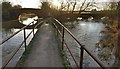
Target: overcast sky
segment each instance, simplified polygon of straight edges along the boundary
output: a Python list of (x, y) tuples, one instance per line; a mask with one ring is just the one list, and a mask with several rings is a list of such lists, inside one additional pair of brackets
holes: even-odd
[[(17, 5), (18, 4), (22, 6), (22, 8), (38, 8), (39, 7), (41, 3), (39, 2), (44, 1), (49, 1), (53, 3), (53, 5), (60, 5), (60, 2), (64, 1), (65, 2), (67, 1), (65, 0), (7, 0), (5, 1), (10, 1), (13, 5)], [(113, 1), (111, 2), (115, 1), (113, 2), (119, 1), (120, 1), (120, 0), (86, 0), (88, 2), (110, 2)], [(78, 2), (83, 2), (85, 0), (76, 0)], [(75, 0), (70, 0), (68, 1), (73, 1), (74, 3)], [(103, 6), (99, 4), (98, 6), (101, 7)]]

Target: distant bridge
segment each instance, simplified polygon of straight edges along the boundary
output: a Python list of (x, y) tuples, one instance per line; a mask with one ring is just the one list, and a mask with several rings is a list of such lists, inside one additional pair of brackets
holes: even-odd
[[(95, 19), (99, 19), (105, 16), (109, 16), (110, 15), (105, 13), (107, 12), (99, 11), (82, 11), (80, 14), (79, 11), (75, 11), (72, 13), (68, 13), (64, 12), (58, 17), (62, 17), (73, 19), (73, 20), (79, 17), (82, 17), (83, 19), (87, 19), (91, 17), (93, 17)], [(58, 19), (59, 19), (60, 18), (58, 18)], [(64, 19), (65, 18), (63, 18), (63, 19)]]
[[(33, 13), (37, 15), (39, 17), (46, 17), (44, 16), (48, 14), (47, 10), (46, 12), (44, 12), (40, 9), (30, 8), (20, 8), (18, 9), (10, 9), (9, 11), (10, 15), (13, 19), (17, 19), (21, 13)], [(14, 17), (13, 15), (14, 13)]]
[[(97, 11), (87, 11), (81, 12), (79, 15), (78, 11), (74, 11), (73, 13), (69, 12), (71, 13), (67, 13), (66, 11), (61, 11), (56, 14), (57, 17), (55, 18), (59, 18), (58, 19), (62, 17), (64, 20), (64, 16), (66, 18), (70, 17), (72, 20), (72, 18), (75, 19), (78, 17), (83, 17), (83, 19), (88, 19), (86, 18), (92, 17), (96, 19), (100, 19), (101, 17), (106, 16), (105, 12)], [(17, 19), (20, 14), (23, 13), (35, 13), (40, 19), (40, 17), (44, 17), (48, 16), (50, 12), (49, 13), (49, 9), (48, 11), (43, 11), (42, 9), (28, 8), (20, 8), (18, 9), (13, 9), (9, 10), (10, 14), (10, 15), (13, 19)], [(53, 13), (52, 13), (53, 15), (55, 14)], [(14, 17), (13, 15), (14, 13)]]

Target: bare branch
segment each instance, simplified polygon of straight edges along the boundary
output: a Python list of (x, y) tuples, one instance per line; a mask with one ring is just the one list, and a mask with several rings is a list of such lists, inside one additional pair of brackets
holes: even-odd
[(72, 11), (72, 14), (75, 8), (77, 3), (76, 0), (75, 0)]
[(84, 0), (84, 3), (83, 1), (82, 5), (79, 10), (79, 14), (81, 11), (81, 10), (83, 7), (86, 1), (87, 0)]
[(87, 2), (87, 6), (81, 11), (85, 11), (90, 5), (90, 2), (88, 4)]

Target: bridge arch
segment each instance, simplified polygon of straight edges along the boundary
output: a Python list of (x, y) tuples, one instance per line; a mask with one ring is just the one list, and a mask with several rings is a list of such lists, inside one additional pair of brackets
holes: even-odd
[(9, 12), (11, 18), (14, 19), (18, 19), (19, 15), (22, 13), (33, 13), (37, 15), (39, 17), (43, 17), (44, 14), (43, 14), (41, 9), (29, 8), (21, 8), (17, 9), (10, 9)]

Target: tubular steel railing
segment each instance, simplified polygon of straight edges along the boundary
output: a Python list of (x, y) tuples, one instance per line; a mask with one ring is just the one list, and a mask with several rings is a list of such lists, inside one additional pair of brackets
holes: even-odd
[[(44, 19), (36, 25), (34, 26), (32, 31), (27, 35), (29, 36), (26, 36), (26, 34), (25, 29), (31, 24), (33, 23), (31, 23), (28, 25), (23, 27), (15, 33), (6, 39), (3, 40), (1, 44), (0, 42), (0, 46), (1, 45), (10, 39), (15, 35), (19, 33), (20, 31), (24, 30), (24, 40), (20, 45), (15, 51), (15, 53), (11, 56), (13, 57), (10, 57), (8, 61), (1, 67), (4, 68), (5, 68), (10, 61), (15, 55), (24, 43), (25, 45), (25, 51), (27, 47), (26, 43), (26, 39), (33, 33), (33, 37), (35, 34), (34, 33), (34, 29), (38, 27), (38, 25), (39, 25), (47, 21), (51, 21), (55, 28), (56, 28), (57, 32), (58, 35), (59, 33), (62, 38), (62, 49), (63, 51), (65, 45), (66, 47), (68, 50), (68, 51), (70, 54), (77, 68), (78, 69), (82, 69), (83, 67), (83, 59), (84, 51), (86, 51), (94, 60), (95, 61), (96, 61), (99, 66), (104, 69), (105, 69), (106, 66), (104, 65), (92, 54), (91, 53), (85, 46), (81, 44), (78, 40), (65, 26), (60, 22), (56, 19), (54, 18), (46, 18), (48, 19)], [(65, 41), (65, 31), (66, 29), (67, 33), (69, 33), (71, 36), (79, 45), (80, 51), (81, 49), (80, 56), (80, 60), (79, 65), (77, 62), (70, 49)], [(60, 27), (60, 28), (57, 26), (58, 24)], [(62, 28), (62, 31), (59, 29)]]
[[(24, 43), (25, 48), (25, 52), (27, 48), (27, 44), (26, 41), (28, 37), (29, 39), (29, 37), (33, 32), (33, 38), (35, 34), (34, 35), (34, 30), (41, 24), (43, 24), (44, 20), (41, 20), (41, 22), (39, 22), (34, 26), (33, 27), (31, 32), (30, 30), (30, 32), (26, 37), (26, 28), (32, 24), (33, 25), (34, 25), (34, 21), (23, 27), (19, 30), (13, 34), (11, 35), (7, 38), (3, 40), (2, 41), (0, 44), (1, 45), (8, 41), (10, 39), (17, 34), (23, 30), (24, 35), (22, 36), (24, 36), (24, 40), (23, 41), (20, 45), (14, 52), (11, 56), (7, 61), (6, 63), (2, 65), (2, 69), (3, 69), (8, 65), (11, 60), (19, 50), (22, 46)], [(39, 18), (38, 21), (40, 20)]]
[[(105, 69), (106, 66), (102, 64), (102, 62), (98, 60), (93, 54), (91, 54), (91, 52), (86, 47), (79, 42), (79, 40), (70, 32), (67, 27), (64, 26), (63, 24), (57, 20), (57, 19), (53, 18), (50, 20), (52, 23), (53, 24), (57, 31), (57, 36), (59, 32), (60, 35), (61, 36), (61, 42), (62, 42), (62, 51), (64, 49), (64, 46), (66, 46), (66, 49), (68, 49), (68, 52), (69, 52), (71, 57), (71, 56), (77, 68), (77, 69), (82, 69), (83, 68), (83, 56), (84, 56), (84, 51), (86, 51), (88, 53), (88, 55), (90, 55), (92, 57), (92, 59), (94, 59), (94, 61), (96, 61), (96, 62), (102, 69)], [(67, 43), (65, 42), (65, 38), (64, 39), (65, 35), (64, 35), (65, 34), (65, 29), (69, 35), (70, 34), (71, 37), (79, 44), (79, 47), (81, 51), (80, 51), (80, 62), (78, 64), (69, 47), (68, 47)], [(58, 26), (58, 25), (60, 25)], [(60, 26), (60, 27), (59, 27)]]

